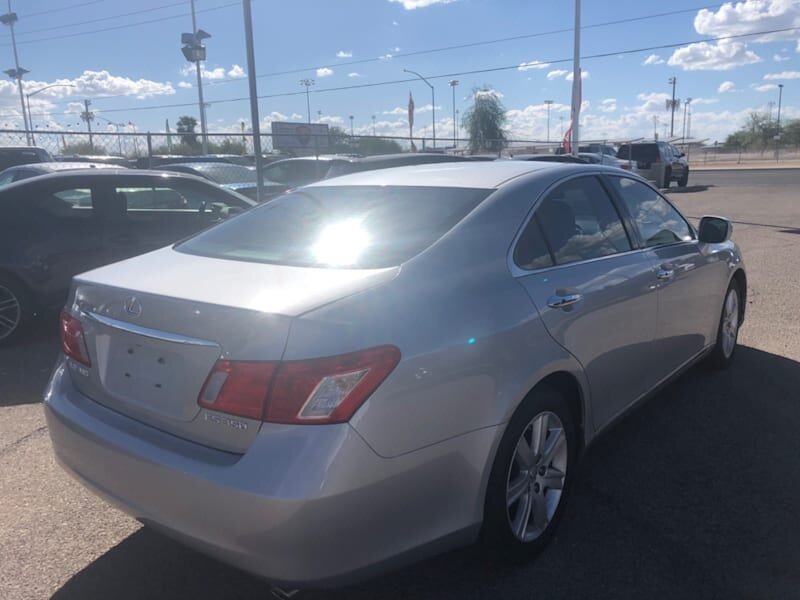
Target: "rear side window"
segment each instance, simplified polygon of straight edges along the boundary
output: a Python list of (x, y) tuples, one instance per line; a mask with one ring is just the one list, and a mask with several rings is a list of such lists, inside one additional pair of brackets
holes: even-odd
[(614, 254), (631, 250), (632, 248), (622, 222), (610, 198), (595, 176), (572, 179), (562, 184), (549, 193), (536, 210), (536, 216), (556, 264), (565, 264)]
[(553, 266), (553, 260), (543, 235), (537, 218), (535, 216), (530, 221), (523, 233), (520, 237), (514, 252), (514, 260), (517, 265), (522, 268), (531, 270), (545, 268)]
[(190, 211), (195, 212), (209, 208), (214, 205), (233, 206), (240, 208), (245, 208), (244, 204), (232, 196), (214, 187), (182, 181), (175, 181), (167, 184), (157, 185), (142, 185), (118, 186), (113, 189), (115, 201), (129, 211)]
[(177, 250), (186, 253), (226, 259), (306, 267), (379, 268), (398, 265), (423, 251), (458, 223), (489, 194), (490, 190), (455, 188), (435, 188), (403, 186), (334, 186), (313, 188), (283, 195), (240, 216), (202, 233), (176, 246)]
[(657, 144), (635, 144), (631, 145), (625, 145), (621, 146), (616, 156), (621, 159), (628, 159), (643, 162), (655, 162), (659, 155)]
[(636, 180), (620, 177), (609, 177), (610, 181), (624, 202), (647, 247), (650, 247), (692, 240), (693, 236), (691, 228), (686, 221), (675, 208), (653, 189)]

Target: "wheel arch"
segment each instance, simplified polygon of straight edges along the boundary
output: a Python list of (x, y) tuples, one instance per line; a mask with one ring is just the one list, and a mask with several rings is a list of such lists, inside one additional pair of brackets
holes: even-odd
[(732, 281), (736, 281), (739, 289), (740, 298), (741, 300), (739, 304), (739, 316), (740, 324), (744, 322), (746, 310), (747, 296), (747, 279), (745, 271), (740, 268), (736, 270), (731, 278)]

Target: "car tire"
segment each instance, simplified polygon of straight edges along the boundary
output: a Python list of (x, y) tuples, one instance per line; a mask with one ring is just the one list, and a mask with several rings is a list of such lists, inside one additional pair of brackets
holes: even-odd
[(517, 410), (508, 425), (498, 448), (487, 488), (482, 536), (482, 542), (493, 555), (498, 555), (510, 562), (518, 564), (529, 560), (541, 551), (552, 537), (561, 518), (570, 492), (577, 454), (577, 437), (572, 417), (561, 394), (547, 384), (540, 384), (529, 395)]
[(741, 293), (738, 282), (734, 279), (727, 288), (723, 302), (718, 328), (716, 343), (709, 357), (709, 364), (716, 369), (725, 369), (732, 363), (738, 343), (738, 336), (741, 323)]
[(10, 344), (16, 341), (24, 331), (33, 313), (27, 290), (16, 279), (0, 274), (0, 346)]
[(666, 189), (670, 187), (672, 175), (671, 169), (667, 168), (664, 173), (660, 187)]
[(689, 171), (687, 167), (684, 174), (678, 182), (678, 186), (681, 187), (686, 187), (688, 183), (689, 175)]

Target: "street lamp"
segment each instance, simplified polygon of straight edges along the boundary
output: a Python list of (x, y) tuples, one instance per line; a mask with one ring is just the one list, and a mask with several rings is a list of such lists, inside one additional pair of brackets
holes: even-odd
[(673, 76), (668, 79), (668, 83), (672, 86), (672, 99), (667, 101), (667, 109), (671, 111), (670, 128), (670, 138), (674, 137), (674, 116), (675, 110), (680, 108), (680, 100), (675, 98), (677, 78)]
[(452, 89), (453, 103), (453, 147), (455, 148), (457, 145), (457, 124), (455, 104), (455, 89), (459, 82), (459, 81), (454, 79), (449, 81), (449, 85), (450, 85)]
[(22, 81), (22, 76), (30, 71), (20, 67), (19, 63), (15, 36), (14, 25), (18, 19), (17, 14), (11, 10), (11, 0), (8, 0), (8, 13), (0, 15), (0, 23), (9, 26), (11, 34), (13, 51), (15, 60), (15, 68), (4, 71), (9, 77), (16, 80), (20, 99), (24, 128), (26, 131), (26, 139), (28, 144), (31, 145), (31, 140), (29, 119), (25, 109)]
[(192, 33), (181, 33), (182, 52), (185, 58), (189, 62), (194, 62), (196, 71), (198, 92), (198, 98), (200, 114), (203, 153), (208, 155), (207, 125), (202, 85), (202, 74), (201, 61), (206, 61), (206, 49), (202, 41), (211, 37), (211, 35), (201, 29), (197, 30), (195, 10), (195, 1), (191, 0)]
[(776, 144), (775, 154), (777, 162), (779, 159), (779, 145), (781, 137), (781, 117), (782, 95), (782, 91), (785, 84), (778, 84), (779, 90), (778, 112), (777, 115), (777, 126), (775, 138)]
[(551, 105), (555, 102), (552, 100), (545, 100), (544, 103), (546, 105), (547, 109), (547, 142), (550, 142), (550, 115)]
[(26, 104), (29, 121), (31, 132), (30, 134), (32, 145), (35, 145), (34, 128), (32, 121), (32, 114), (30, 108), (30, 97), (35, 95), (45, 90), (56, 87), (78, 87), (73, 84), (59, 84), (57, 83), (44, 86), (32, 92), (25, 94), (26, 100)]
[(307, 118), (309, 125), (311, 122), (310, 102), (309, 93), (309, 88), (315, 84), (314, 79), (309, 78), (305, 78), (300, 80), (300, 84), (306, 88), (307, 110)]
[(374, 114), (371, 116), (372, 124), (372, 134), (374, 138), (376, 135), (375, 122), (376, 124), (376, 117)]
[(420, 74), (414, 71), (406, 69), (403, 69), (404, 72), (412, 74), (416, 76), (423, 81), (430, 87), (432, 96), (432, 126), (433, 148), (437, 147), (436, 146), (435, 117), (435, 95), (434, 86), (424, 77)]
[(355, 116), (351, 115), (349, 116), (351, 132), (351, 137), (354, 137), (353, 125), (354, 117)]

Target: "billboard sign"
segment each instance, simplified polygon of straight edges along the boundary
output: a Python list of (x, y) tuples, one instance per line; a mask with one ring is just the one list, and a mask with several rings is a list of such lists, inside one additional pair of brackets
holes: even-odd
[(272, 141), (274, 150), (303, 151), (313, 153), (317, 151), (326, 151), (329, 147), (329, 129), (327, 124), (315, 124), (284, 122), (271, 122)]

